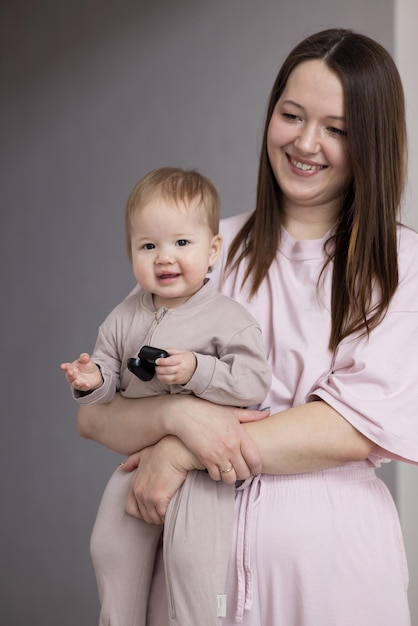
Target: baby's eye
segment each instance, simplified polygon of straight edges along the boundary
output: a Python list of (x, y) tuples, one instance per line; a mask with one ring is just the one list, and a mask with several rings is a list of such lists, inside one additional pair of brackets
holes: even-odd
[(154, 249), (155, 247), (156, 246), (152, 243), (147, 243), (143, 245), (143, 249), (148, 250)]
[(180, 247), (187, 246), (189, 243), (189, 241), (185, 239), (179, 239), (178, 241), (177, 239), (176, 245)]

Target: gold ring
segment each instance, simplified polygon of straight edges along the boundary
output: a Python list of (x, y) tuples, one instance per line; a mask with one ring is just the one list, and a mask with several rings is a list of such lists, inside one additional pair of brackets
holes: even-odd
[(233, 470), (233, 466), (231, 463), (231, 466), (225, 470), (221, 470), (221, 473), (228, 473), (232, 471)]

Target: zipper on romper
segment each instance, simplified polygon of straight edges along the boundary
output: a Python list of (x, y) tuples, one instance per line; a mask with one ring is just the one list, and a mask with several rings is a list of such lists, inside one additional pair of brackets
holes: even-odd
[(149, 330), (146, 342), (147, 344), (151, 345), (152, 339), (159, 325), (169, 310), (169, 308), (163, 306), (155, 312), (154, 320)]

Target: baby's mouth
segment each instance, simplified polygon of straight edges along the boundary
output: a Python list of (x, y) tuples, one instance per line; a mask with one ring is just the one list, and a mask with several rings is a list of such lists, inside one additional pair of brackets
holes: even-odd
[(162, 273), (158, 275), (158, 279), (162, 280), (174, 278), (175, 278), (181, 275), (178, 273), (170, 273), (166, 272), (168, 273)]

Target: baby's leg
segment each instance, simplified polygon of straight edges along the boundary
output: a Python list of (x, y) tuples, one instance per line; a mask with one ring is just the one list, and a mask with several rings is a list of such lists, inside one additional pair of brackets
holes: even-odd
[(101, 606), (99, 626), (145, 626), (148, 599), (156, 551), (163, 526), (153, 525), (126, 514), (125, 506), (132, 475), (118, 468), (109, 480), (103, 495), (92, 534), (90, 548), (96, 576)]
[(169, 613), (167, 605), (166, 583), (164, 563), (163, 560), (163, 552), (162, 541), (160, 540), (156, 555), (155, 564), (151, 587), (148, 603), (147, 626), (169, 626)]
[(230, 550), (235, 492), (235, 486), (213, 481), (204, 471), (190, 471), (184, 484), (171, 501), (166, 515), (164, 531), (164, 556), (166, 572), (168, 601), (171, 626), (219, 626), (225, 613), (225, 587), (227, 567)]

